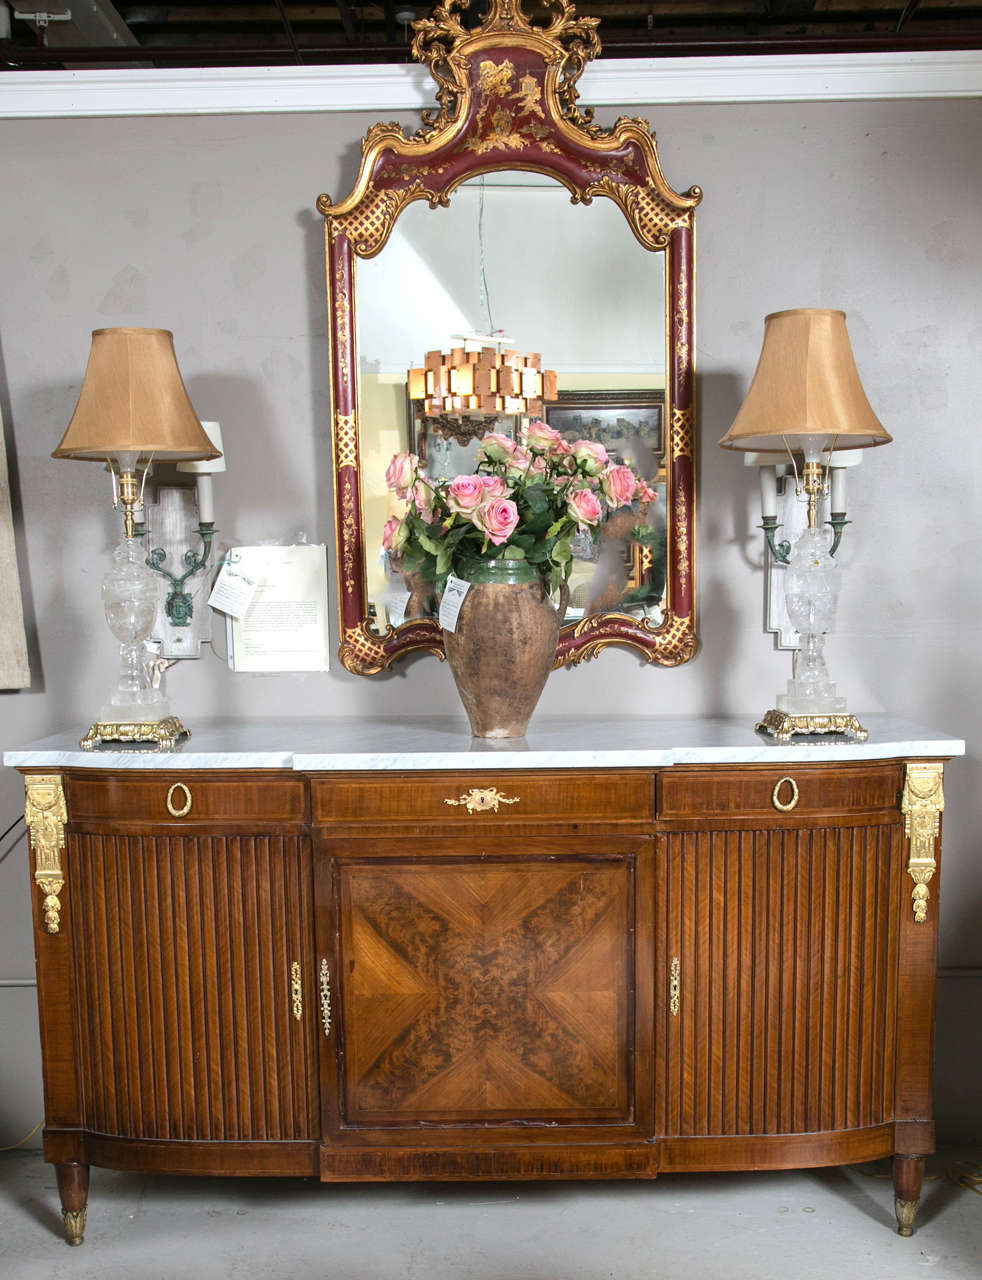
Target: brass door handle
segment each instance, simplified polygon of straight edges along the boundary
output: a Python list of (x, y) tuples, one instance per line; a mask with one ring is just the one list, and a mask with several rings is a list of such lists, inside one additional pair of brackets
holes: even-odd
[[(774, 807), (781, 812), (790, 812), (796, 807), (799, 801), (799, 789), (794, 779), (789, 776), (784, 776), (775, 784), (772, 794), (772, 802)], [(787, 783), (790, 788), (790, 800), (786, 803), (781, 801), (779, 797), (782, 788)]]
[[(190, 790), (184, 782), (177, 782), (171, 786), (167, 793), (166, 802), (166, 807), (171, 816), (178, 818), (186, 816), (192, 808), (192, 796)], [(175, 794), (179, 791), (183, 792), (184, 802), (180, 808), (175, 805)]]
[(300, 962), (294, 961), (291, 966), (291, 995), (293, 1016), (298, 1021), (302, 1021), (303, 1011), (303, 998)]
[(322, 957), (320, 968), (320, 1000), (322, 1021), (325, 1037), (329, 1039), (332, 1023), (330, 971), (327, 959)]

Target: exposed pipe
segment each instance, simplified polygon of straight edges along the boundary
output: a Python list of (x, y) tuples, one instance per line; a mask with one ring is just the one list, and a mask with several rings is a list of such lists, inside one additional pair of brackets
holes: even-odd
[(293, 29), (288, 17), (283, 0), (274, 0), (278, 10), (290, 45), (296, 62), (301, 65), (303, 64), (303, 58), (298, 48)]
[[(797, 36), (727, 39), (650, 39), (644, 31), (637, 38), (609, 37), (603, 43), (603, 56), (666, 58), (784, 54), (817, 54), (972, 50), (982, 48), (982, 32), (956, 35), (876, 33), (841, 34), (808, 38)], [(294, 60), (292, 50), (282, 47), (143, 46), (139, 48), (89, 47), (55, 50), (20, 45), (8, 40), (0, 40), (0, 56), (10, 69), (60, 69), (63, 61), (120, 64), (138, 62), (190, 67), (253, 65), (277, 65)], [(359, 43), (299, 45), (304, 64), (319, 65), (396, 62), (408, 56), (409, 46), (402, 42), (370, 41)]]

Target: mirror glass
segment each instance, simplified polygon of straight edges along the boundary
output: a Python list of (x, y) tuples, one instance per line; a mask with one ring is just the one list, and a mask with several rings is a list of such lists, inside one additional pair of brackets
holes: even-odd
[(487, 174), (461, 185), (441, 209), (416, 200), (402, 211), (381, 254), (357, 262), (357, 308), (364, 533), (370, 627), (378, 634), (413, 618), (436, 615), (435, 602), (422, 585), (409, 580), (382, 545), (386, 520), (403, 512), (405, 504), (386, 488), (385, 471), (394, 454), (414, 451), (433, 478), (473, 472), (478, 439), (489, 430), (517, 437), (529, 420), (514, 414), (452, 420), (427, 417), (421, 402), (408, 399), (407, 371), (422, 366), (427, 352), (461, 346), (460, 335), (496, 335), (504, 347), (541, 355), (541, 367), (558, 373), (558, 400), (545, 402), (542, 416), (569, 440), (591, 439), (602, 443), (614, 460), (631, 462), (657, 496), (621, 511), (608, 522), (597, 546), (584, 534), (575, 545), (567, 621), (611, 609), (661, 623), (666, 571), (664, 397), (666, 370), (666, 295), (664, 254), (648, 252), (637, 242), (620, 209), (610, 199), (574, 206), (566, 187), (534, 172), (511, 171)]

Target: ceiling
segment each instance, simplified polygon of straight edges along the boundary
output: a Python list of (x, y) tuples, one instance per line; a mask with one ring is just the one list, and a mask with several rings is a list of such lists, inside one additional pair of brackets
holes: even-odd
[[(409, 62), (410, 21), (427, 14), (429, 5), (392, 0), (366, 4), (345, 0), (328, 3), (298, 3), (293, 0), (187, 0), (179, 4), (154, 3), (150, 0), (0, 0), (0, 70), (94, 67), (192, 67)], [(600, 36), (605, 56), (614, 58), (723, 54), (972, 49), (982, 47), (982, 0), (581, 0), (577, 11), (601, 18)], [(484, 5), (473, 0), (469, 13), (476, 22)], [(535, 1), (530, 0), (525, 11), (536, 13)]]

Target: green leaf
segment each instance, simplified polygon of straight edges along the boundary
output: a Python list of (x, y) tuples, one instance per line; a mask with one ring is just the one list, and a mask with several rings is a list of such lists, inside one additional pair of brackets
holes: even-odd
[(451, 567), (453, 551), (452, 547), (444, 544), (436, 558), (436, 572), (438, 576), (447, 573)]
[(549, 509), (550, 503), (550, 494), (542, 484), (530, 484), (525, 487), (522, 496), (532, 512), (538, 514)]
[(416, 537), (424, 550), (435, 556), (439, 556), (444, 544), (431, 536), (427, 533), (419, 532)]
[(557, 565), (564, 565), (572, 560), (571, 540), (567, 539), (560, 539), (556, 543), (552, 551), (551, 558), (552, 562)]
[(551, 543), (539, 543), (526, 553), (526, 559), (533, 564), (542, 564), (550, 560), (552, 545)]
[(513, 533), (509, 541), (509, 547), (520, 547), (525, 549), (525, 551), (531, 550), (536, 544), (536, 539), (533, 535), (526, 532), (520, 533)]
[(503, 559), (514, 559), (519, 560), (527, 558), (525, 549), (512, 540), (507, 546), (498, 552), (498, 556)]

